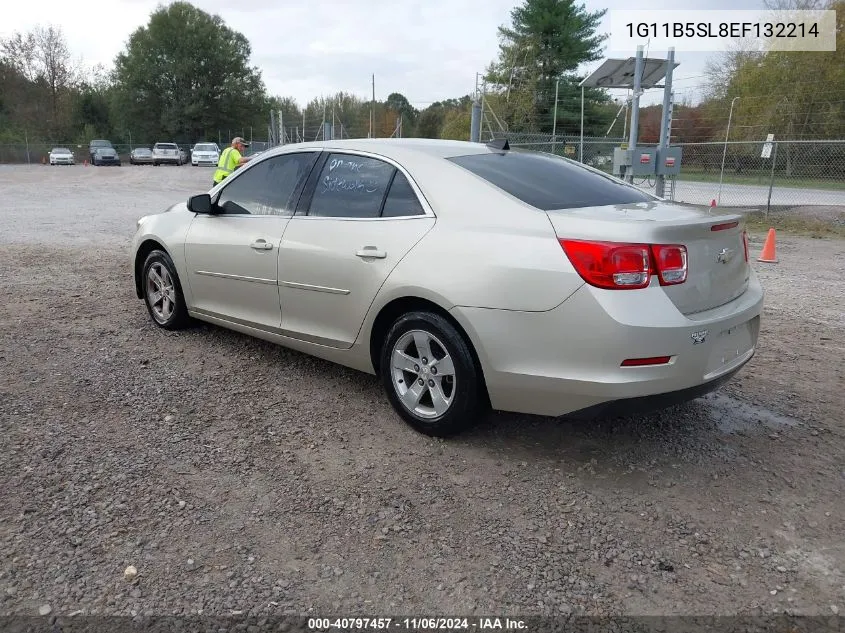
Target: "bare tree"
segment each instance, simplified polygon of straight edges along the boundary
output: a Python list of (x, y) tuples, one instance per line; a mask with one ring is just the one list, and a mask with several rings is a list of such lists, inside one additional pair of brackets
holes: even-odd
[(36, 43), (34, 33), (24, 34), (16, 33), (9, 38), (0, 39), (0, 58), (6, 64), (30, 82), (35, 82), (40, 74), (36, 55)]
[(60, 28), (50, 25), (46, 27), (37, 26), (34, 30), (35, 54), (41, 78), (47, 85), (50, 95), (50, 108), (54, 127), (60, 119), (60, 102), (63, 95), (76, 81), (76, 70), (73, 65), (70, 53), (63, 34)]

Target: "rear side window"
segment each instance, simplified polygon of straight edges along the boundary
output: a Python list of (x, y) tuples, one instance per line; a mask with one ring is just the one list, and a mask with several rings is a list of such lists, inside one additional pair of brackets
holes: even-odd
[(374, 218), (379, 217), (386, 192), (390, 184), (395, 168), (386, 162), (373, 158), (348, 154), (330, 154), (325, 162), (317, 182), (308, 213), (309, 216), (349, 218)]
[(409, 216), (424, 215), (425, 213), (416, 194), (404, 174), (397, 170), (387, 195), (382, 212), (382, 217), (402, 217)]
[(524, 202), (544, 211), (582, 207), (637, 203), (653, 201), (653, 197), (628, 185), (618, 182), (610, 177), (595, 173), (577, 164), (555, 156), (517, 150), (511, 150), (500, 153), (485, 153), (453, 157), (448, 159)]

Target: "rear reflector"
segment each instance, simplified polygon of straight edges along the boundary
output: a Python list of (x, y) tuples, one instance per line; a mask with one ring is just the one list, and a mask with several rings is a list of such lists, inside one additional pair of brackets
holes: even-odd
[(659, 357), (627, 359), (622, 362), (620, 366), (627, 367), (633, 367), (648, 366), (669, 364), (672, 356), (662, 356)]
[(718, 231), (730, 229), (738, 226), (739, 222), (736, 221), (731, 222), (713, 225), (711, 227), (711, 231)]

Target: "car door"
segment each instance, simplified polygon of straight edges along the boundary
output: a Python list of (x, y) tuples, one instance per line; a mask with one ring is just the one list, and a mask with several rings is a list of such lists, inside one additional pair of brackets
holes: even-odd
[(336, 152), (326, 154), (316, 166), (296, 213), (287, 226), (281, 243), (279, 261), (279, 281), (283, 333), (289, 336), (338, 348), (349, 348), (354, 343), (366, 313), (383, 283), (396, 265), (435, 223), (435, 218), (405, 170), (389, 160), (364, 153)]
[(279, 244), (311, 169), (319, 156), (317, 150), (276, 155), (251, 165), (235, 175), (223, 187), (214, 201), (214, 215), (198, 214), (191, 223), (186, 238), (185, 255), (192, 298), (192, 309), (199, 313), (259, 328), (279, 328), (281, 321), (280, 301), (277, 282)]

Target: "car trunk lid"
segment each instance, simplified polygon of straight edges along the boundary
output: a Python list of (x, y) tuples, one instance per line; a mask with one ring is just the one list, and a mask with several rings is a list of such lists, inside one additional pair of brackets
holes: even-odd
[[(596, 240), (643, 244), (676, 244), (685, 246), (687, 253), (687, 278), (682, 284), (662, 286), (664, 291), (681, 313), (690, 314), (718, 307), (735, 299), (744, 293), (748, 285), (750, 270), (746, 255), (743, 217), (739, 214), (714, 211), (708, 208), (686, 206), (664, 201), (654, 201), (631, 204), (548, 211), (547, 214), (559, 239)], [(653, 284), (660, 283), (654, 278)]]

